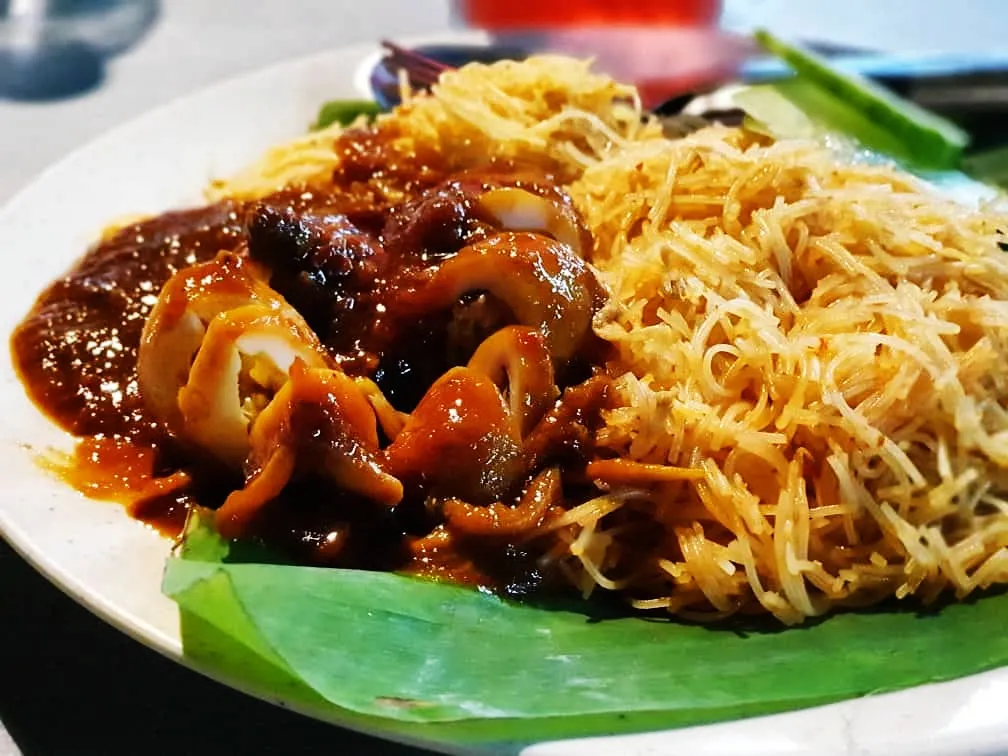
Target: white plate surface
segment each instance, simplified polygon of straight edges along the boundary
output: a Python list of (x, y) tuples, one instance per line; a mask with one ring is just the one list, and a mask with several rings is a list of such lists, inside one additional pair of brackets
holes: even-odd
[[(8, 335), (46, 284), (65, 270), (111, 219), (198, 203), (208, 180), (234, 172), (273, 144), (302, 133), (324, 99), (365, 95), (364, 61), (375, 59), (373, 45), (339, 50), (271, 67), (191, 95), (118, 128), (49, 169), (0, 211), (0, 248), (7, 264), (0, 280), (0, 332)], [(0, 364), (0, 474), (5, 487), (0, 504), (0, 531), (36, 568), (80, 603), (141, 642), (183, 663), (177, 608), (158, 590), (169, 541), (129, 519), (118, 506), (86, 499), (44, 473), (34, 464), (34, 451), (51, 447), (69, 449), (71, 440), (43, 418), (25, 396), (5, 349)], [(817, 754), (991, 754), (1008, 752), (1008, 668), (952, 682), (786, 714), (715, 725), (639, 735), (544, 743), (523, 749), (527, 756), (683, 754)], [(962, 638), (961, 642), (983, 642), (983, 638)]]

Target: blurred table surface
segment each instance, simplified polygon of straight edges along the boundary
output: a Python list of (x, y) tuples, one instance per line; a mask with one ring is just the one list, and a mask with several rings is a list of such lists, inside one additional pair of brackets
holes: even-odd
[[(419, 755), (422, 751), (385, 743), (307, 719), (245, 697), (166, 660), (93, 617), (46, 582), (0, 540), (0, 755), (220, 754), (333, 753)], [(381, 36), (392, 38), (447, 30), (452, 25), (448, 0), (256, 0), (163, 0), (147, 33), (109, 61), (103, 82), (88, 94), (53, 102), (0, 102), (0, 203), (59, 157), (123, 120), (207, 84), (284, 59)], [(907, 51), (936, 50), (974, 51), (1007, 47), (1008, 1), (999, 0), (725, 0), (725, 25), (741, 29), (761, 24), (784, 34), (880, 49)]]

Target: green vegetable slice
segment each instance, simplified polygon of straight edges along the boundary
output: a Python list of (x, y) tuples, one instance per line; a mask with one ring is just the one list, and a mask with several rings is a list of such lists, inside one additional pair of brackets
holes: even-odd
[[(182, 609), (185, 652), (218, 673), (329, 715), (412, 735), (471, 741), (522, 740), (681, 726), (775, 712), (962, 676), (1008, 664), (1008, 596), (994, 596), (921, 614), (909, 607), (844, 614), (803, 627), (786, 630), (770, 624), (707, 628), (658, 619), (599, 614), (591, 604), (545, 607), (511, 604), (475, 591), (392, 574), (227, 561), (234, 557), (203, 520), (195, 519), (186, 541), (196, 546), (168, 562), (163, 589)], [(967, 638), (984, 638), (983, 643), (962, 643)]]
[(807, 139), (838, 135), (850, 137), (856, 145), (867, 148), (873, 152), (907, 162), (918, 168), (924, 167), (899, 139), (838, 99), (806, 80), (796, 78), (791, 80), (743, 88), (733, 95), (733, 101), (757, 122), (755, 130), (764, 130), (779, 138), (802, 138)]
[[(747, 112), (744, 124), (747, 129), (776, 138), (824, 139), (837, 136), (846, 137), (853, 133), (861, 134), (860, 140), (851, 140), (849, 145), (835, 145), (842, 151), (848, 147), (858, 151), (860, 160), (876, 161), (887, 158), (895, 161), (928, 181), (944, 195), (970, 206), (995, 197), (997, 192), (990, 184), (997, 183), (995, 177), (1002, 168), (1008, 171), (1008, 148), (1000, 155), (992, 151), (990, 157), (977, 155), (979, 161), (975, 164), (970, 156), (963, 160), (962, 170), (921, 165), (888, 133), (804, 80), (794, 79), (785, 82), (739, 88), (732, 96), (733, 103)], [(810, 118), (808, 112), (816, 112), (817, 120)]]
[(317, 118), (311, 130), (319, 130), (337, 123), (345, 126), (352, 123), (361, 116), (365, 116), (370, 120), (381, 112), (381, 108), (376, 102), (365, 100), (337, 100), (326, 102), (321, 107)]
[[(934, 169), (945, 169), (957, 166), (970, 136), (955, 124), (906, 100), (865, 78), (836, 70), (818, 55), (784, 42), (766, 31), (760, 30), (753, 36), (767, 51), (779, 57), (796, 71), (796, 82), (808, 84), (783, 93), (811, 117), (853, 137), (868, 147), (904, 158), (914, 164)], [(805, 99), (805, 103), (791, 99), (796, 95)]]
[(975, 179), (1008, 189), (1008, 146), (1000, 146), (968, 155), (962, 162), (962, 170)]

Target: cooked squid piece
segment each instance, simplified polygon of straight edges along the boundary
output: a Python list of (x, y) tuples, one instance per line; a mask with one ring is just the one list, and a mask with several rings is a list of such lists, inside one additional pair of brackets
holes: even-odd
[(138, 380), (146, 405), (174, 435), (203, 449), (231, 467), (240, 468), (249, 453), (249, 423), (287, 380), (288, 372), (297, 359), (310, 367), (326, 367), (327, 359), (313, 332), (281, 296), (253, 276), (247, 263), (232, 253), (223, 253), (211, 261), (187, 268), (168, 279), (144, 327), (137, 359)]
[(465, 294), (477, 291), (489, 292), (509, 308), (519, 323), (533, 327), (543, 334), (551, 357), (560, 362), (565, 362), (575, 355), (590, 333), (591, 321), (604, 296), (604, 289), (589, 267), (568, 245), (547, 236), (526, 232), (504, 232), (470, 245), (440, 266), (429, 281), (414, 291), (405, 294), (397, 304), (401, 311), (418, 314), (449, 308)]
[(440, 497), (456, 497), (479, 504), (490, 503), (503, 497), (521, 481), (524, 475), (520, 436), (515, 432), (508, 408), (496, 384), (486, 375), (466, 367), (458, 367), (448, 371), (428, 390), (392, 444), (386, 449), (387, 469), (395, 477), (425, 494)]
[(345, 215), (338, 213), (318, 213), (307, 210), (296, 211), (288, 206), (277, 207), (261, 202), (249, 212), (247, 223), (249, 257), (268, 268), (269, 285), (281, 294), (303, 316), (307, 323), (320, 332), (334, 319), (339, 318), (354, 300), (356, 292), (373, 288), (375, 280), (381, 276), (387, 263), (387, 255), (377, 239), (361, 230)]
[(357, 387), (366, 398), (375, 412), (377, 423), (389, 441), (394, 441), (405, 426), (409, 418), (409, 414), (395, 409), (375, 382), (368, 378), (358, 377), (353, 380)]
[(480, 344), (468, 363), (469, 368), (489, 377), (507, 397), (513, 434), (523, 439), (546, 413), (559, 394), (555, 381), (552, 362), (543, 335), (537, 330), (527, 326), (508, 326), (496, 332)]
[(486, 235), (488, 229), (500, 231), (530, 231), (549, 235), (570, 246), (578, 255), (588, 249), (591, 241), (589, 232), (572, 206), (553, 189), (552, 197), (507, 184), (516, 180), (514, 176), (481, 174), (469, 175), (461, 174), (425, 191), (417, 199), (404, 205), (391, 214), (382, 232), (382, 237), (390, 247), (409, 250), (414, 254), (435, 257), (453, 254), (472, 241)]
[(279, 494), (295, 474), (310, 472), (330, 481), (335, 487), (385, 506), (393, 506), (404, 496), (402, 484), (382, 468), (375, 412), (356, 382), (339, 369), (309, 368), (297, 360), (290, 370), (290, 378), (254, 421), (250, 436), (251, 450), (246, 464), (247, 478), (245, 487), (231, 494), (215, 515), (218, 528), (225, 537), (240, 537), (260, 509)]
[(443, 511), (448, 529), (461, 535), (473, 536), (514, 538), (531, 532), (543, 522), (552, 508), (561, 504), (562, 498), (561, 477), (559, 468), (553, 467), (542, 471), (531, 481), (515, 506), (498, 501), (486, 506), (478, 506), (454, 497), (444, 502)]
[(589, 232), (571, 206), (517, 187), (499, 187), (487, 191), (480, 195), (478, 204), (483, 213), (492, 219), (501, 230), (534, 232), (547, 235), (568, 246), (580, 257), (590, 248), (591, 241)]
[(439, 258), (456, 253), (476, 236), (480, 236), (491, 219), (481, 212), (477, 199), (482, 187), (469, 185), (451, 178), (425, 190), (417, 197), (394, 209), (387, 218), (381, 233), (382, 238), (389, 249), (399, 250), (415, 257)]
[(598, 374), (581, 383), (566, 388), (544, 417), (525, 438), (523, 449), (529, 469), (534, 469), (559, 462), (578, 460), (578, 465), (591, 458), (596, 441), (594, 429), (600, 425), (600, 413), (608, 405), (611, 379), (603, 374)]

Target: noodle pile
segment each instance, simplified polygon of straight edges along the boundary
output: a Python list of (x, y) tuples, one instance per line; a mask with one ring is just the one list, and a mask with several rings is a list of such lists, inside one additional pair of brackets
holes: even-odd
[[(406, 96), (404, 104), (391, 113), (378, 117), (381, 130), (394, 136), (393, 145), (396, 153), (409, 158), (420, 152), (436, 152), (452, 168), (460, 170), (494, 160), (533, 166), (565, 182), (576, 178), (588, 166), (632, 141), (660, 138), (662, 129), (655, 123), (642, 122), (636, 89), (589, 72), (587, 62), (562, 57), (541, 56), (522, 63), (506, 61), (492, 65), (474, 64), (443, 74), (432, 96)], [(275, 148), (241, 174), (213, 184), (208, 193), (210, 198), (263, 196), (292, 184), (325, 184), (340, 158), (331, 146), (342, 129), (336, 125)]]
[[(844, 165), (825, 149), (801, 143), (751, 144), (741, 132), (713, 128), (686, 139), (636, 148), (588, 169), (572, 189), (598, 240), (597, 259), (615, 296), (596, 329), (620, 351), (613, 365), (623, 406), (608, 415), (603, 444), (631, 460), (703, 467), (704, 480), (647, 491), (626, 503), (663, 525), (666, 535), (654, 563), (636, 564), (648, 578), (649, 595), (636, 603), (676, 611), (706, 604), (723, 615), (753, 600), (788, 624), (822, 613), (834, 603), (858, 604), (917, 592), (927, 601), (949, 586), (960, 597), (1008, 578), (1008, 474), (1008, 256), (998, 248), (996, 217), (970, 211), (934, 195), (913, 179), (888, 168)], [(592, 519), (587, 525), (612, 545), (593, 553), (598, 571), (620, 566), (620, 538)]]
[[(589, 72), (585, 63), (560, 58), (534, 58), (522, 63), (474, 64), (444, 76), (431, 95), (417, 95), (379, 121), (405, 155), (435, 149), (459, 169), (497, 160), (533, 165), (556, 176), (573, 197), (596, 239), (592, 261), (613, 294), (594, 327), (615, 349), (607, 369), (616, 382), (616, 406), (608, 412), (598, 442), (626, 470), (624, 481), (545, 526), (560, 537), (552, 555), (586, 595), (597, 587), (621, 591), (640, 607), (701, 619), (767, 611), (789, 625), (839, 606), (856, 606), (914, 594), (927, 603), (948, 590), (959, 598), (1008, 579), (1008, 259), (998, 246), (1003, 215), (953, 204), (913, 177), (886, 166), (856, 164), (816, 143), (769, 141), (745, 131), (714, 126), (674, 142), (663, 138), (657, 122), (641, 118), (635, 91)], [(216, 196), (264, 194), (285, 184), (323, 182), (339, 162), (332, 129), (279, 148), (247, 172), (212, 188)], [(664, 465), (695, 468), (693, 476), (663, 475)]]

